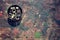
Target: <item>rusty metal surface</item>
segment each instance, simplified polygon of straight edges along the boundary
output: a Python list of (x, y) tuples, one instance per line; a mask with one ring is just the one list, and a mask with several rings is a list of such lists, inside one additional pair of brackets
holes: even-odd
[[(54, 19), (54, 18), (58, 20), (60, 20), (60, 13), (59, 15), (60, 11), (60, 7), (59, 9), (60, 5), (59, 3), (60, 1), (58, 0), (53, 1), (55, 0), (0, 0), (0, 40), (56, 40), (60, 40), (59, 37), (60, 39), (60, 36), (58, 33), (59, 30), (59, 33), (60, 33), (59, 29), (60, 30), (59, 26)], [(22, 13), (22, 18), (21, 22), (19, 26), (13, 28), (13, 27), (9, 25), (7, 21), (8, 15), (7, 11), (8, 9), (11, 5), (18, 5), (22, 8), (23, 14)], [(35, 38), (34, 34), (36, 33), (34, 32), (39, 32), (43, 34), (39, 37), (37, 38)]]

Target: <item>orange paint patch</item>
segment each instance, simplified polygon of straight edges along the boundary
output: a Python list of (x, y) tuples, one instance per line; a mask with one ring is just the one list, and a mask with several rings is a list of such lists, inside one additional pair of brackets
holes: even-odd
[(33, 24), (31, 20), (28, 20), (28, 21), (24, 23), (24, 25), (29, 27), (33, 27)]

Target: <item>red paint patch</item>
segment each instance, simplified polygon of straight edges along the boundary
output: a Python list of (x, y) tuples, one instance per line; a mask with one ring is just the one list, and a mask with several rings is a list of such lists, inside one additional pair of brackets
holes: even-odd
[(0, 11), (0, 16), (4, 15), (2, 13), (4, 12)]
[(17, 35), (19, 32), (19, 30), (15, 28), (13, 30), (14, 35)]
[(2, 13), (0, 13), (0, 16), (2, 16)]

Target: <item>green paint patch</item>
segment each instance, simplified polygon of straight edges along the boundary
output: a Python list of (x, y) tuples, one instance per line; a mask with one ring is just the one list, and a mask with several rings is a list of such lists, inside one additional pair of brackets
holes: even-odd
[(34, 36), (36, 37), (34, 38), (39, 38), (43, 35), (42, 34), (41, 32), (35, 32)]
[(44, 26), (47, 26), (47, 22), (44, 22)]

